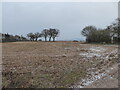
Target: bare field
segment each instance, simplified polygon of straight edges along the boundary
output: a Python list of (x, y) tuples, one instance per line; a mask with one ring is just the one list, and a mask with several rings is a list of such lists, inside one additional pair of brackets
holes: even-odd
[(2, 54), (3, 76), (3, 87), (24, 88), (30, 87), (33, 88), (77, 88), (98, 88), (102, 87), (107, 88), (111, 88), (118, 87), (118, 83), (117, 79), (118, 75), (118, 69), (117, 65), (118, 58), (117, 51), (118, 48), (113, 46), (107, 45), (84, 44), (82, 44), (79, 42), (12, 42), (10, 43), (3, 43), (2, 46), (3, 50)]

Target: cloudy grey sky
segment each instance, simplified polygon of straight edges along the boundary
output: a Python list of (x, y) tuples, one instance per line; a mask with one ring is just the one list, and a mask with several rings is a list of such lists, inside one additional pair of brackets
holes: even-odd
[(115, 20), (118, 16), (118, 3), (116, 2), (73, 2), (38, 2), (40, 3), (34, 2), (21, 2), (17, 3), (11, 2), (6, 2), (4, 3), (3, 4), (2, 10), (3, 28), (3, 32), (6, 33), (22, 35), (25, 35), (30, 32), (40, 32), (45, 28), (56, 28), (60, 30), (60, 36), (56, 39), (59, 40), (73, 40), (77, 39), (79, 40), (84, 39), (80, 32), (84, 27), (89, 25), (93, 25), (99, 28), (104, 28)]

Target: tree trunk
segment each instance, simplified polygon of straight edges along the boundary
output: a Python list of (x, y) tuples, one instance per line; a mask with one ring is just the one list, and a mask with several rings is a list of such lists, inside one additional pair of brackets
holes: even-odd
[(32, 38), (32, 41), (34, 41), (34, 38)]
[(45, 37), (45, 43), (47, 41), (47, 37)]
[(51, 37), (50, 36), (49, 41), (51, 41)]
[(53, 37), (53, 43), (55, 41), (55, 37)]
[(36, 42), (38, 38), (36, 38), (35, 40)]

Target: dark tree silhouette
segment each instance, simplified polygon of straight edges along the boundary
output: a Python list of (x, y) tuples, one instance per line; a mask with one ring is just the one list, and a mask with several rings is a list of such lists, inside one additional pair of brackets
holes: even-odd
[(50, 42), (52, 37), (53, 41), (55, 41), (55, 39), (58, 35), (59, 34), (59, 30), (58, 29), (54, 29), (50, 28), (48, 31), (49, 40)]
[(5, 42), (10, 41), (10, 36), (7, 32), (7, 34), (5, 34)]
[(86, 36), (86, 41), (90, 43), (94, 42), (97, 43), (101, 43), (105, 42), (106, 43), (110, 43), (111, 41), (111, 31), (107, 29), (98, 29), (94, 26), (88, 26), (84, 28), (82, 32), (81, 32), (83, 36)]
[(108, 26), (107, 27), (106, 29), (110, 31), (111, 33), (110, 32), (111, 36), (111, 41), (112, 43), (117, 42), (119, 43), (120, 41), (120, 18), (117, 18), (115, 21), (115, 22)]
[(45, 39), (46, 42), (47, 40), (49, 30), (48, 29), (44, 29), (41, 34)]
[(40, 36), (41, 38), (41, 34), (38, 32), (34, 34), (35, 40), (36, 42)]
[(90, 40), (92, 35), (97, 29), (95, 26), (87, 26), (82, 30), (81, 34), (86, 37), (86, 41), (88, 42), (92, 41)]
[(11, 35), (7, 33), (8, 34), (5, 34), (1, 33), (2, 37), (1, 40), (2, 38), (2, 42), (10, 42), (23, 41), (27, 41), (29, 40), (25, 37), (17, 35)]
[(49, 40), (50, 42), (53, 35), (53, 30), (55, 30), (50, 28), (48, 31)]
[(58, 35), (59, 34), (59, 30), (57, 29), (53, 29), (53, 34), (52, 37), (54, 42), (55, 40), (55, 39)]
[(36, 36), (32, 33), (28, 33), (27, 36), (29, 39), (30, 37), (30, 41), (34, 41), (35, 37)]

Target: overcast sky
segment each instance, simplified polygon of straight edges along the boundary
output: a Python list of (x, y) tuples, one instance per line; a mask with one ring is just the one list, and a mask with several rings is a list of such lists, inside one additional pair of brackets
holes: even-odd
[(3, 10), (2, 16), (3, 14), (3, 32), (6, 33), (22, 35), (26, 36), (25, 35), (30, 32), (40, 32), (45, 28), (56, 28), (60, 30), (60, 36), (56, 39), (59, 40), (75, 40), (75, 39), (79, 40), (84, 39), (80, 32), (85, 26), (92, 25), (96, 26), (98, 28), (104, 28), (108, 25), (112, 23), (118, 16), (118, 3), (116, 2), (75, 2), (51, 2), (42, 2), (36, 3), (32, 2), (24, 3), (26, 2), (21, 3), (7, 2), (5, 3), (3, 3), (2, 12)]

